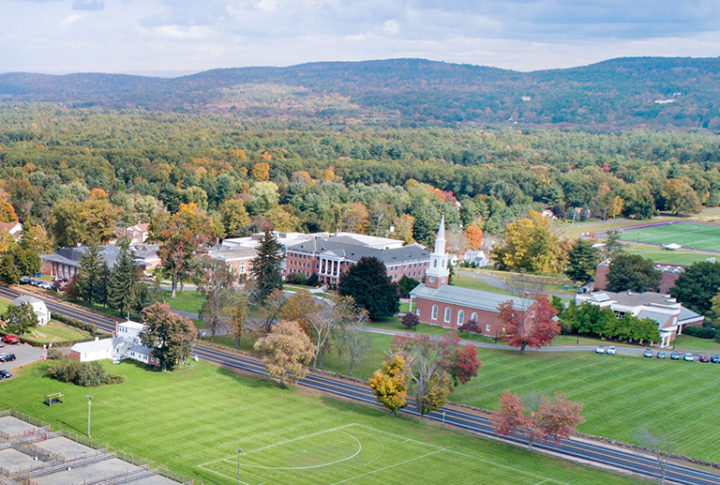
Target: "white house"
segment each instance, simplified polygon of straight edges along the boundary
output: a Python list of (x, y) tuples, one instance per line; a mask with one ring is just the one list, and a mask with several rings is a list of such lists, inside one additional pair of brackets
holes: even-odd
[(38, 319), (38, 325), (45, 326), (50, 321), (51, 313), (44, 302), (37, 298), (27, 295), (23, 295), (13, 300), (12, 303), (16, 306), (20, 306), (24, 303), (30, 304)]
[(152, 357), (152, 349), (142, 344), (139, 336), (145, 328), (144, 324), (128, 320), (116, 325), (116, 337), (101, 340), (97, 338), (93, 341), (77, 343), (70, 348), (70, 358), (84, 362), (105, 359), (111, 359), (115, 360), (130, 359), (153, 365), (158, 365), (157, 360)]

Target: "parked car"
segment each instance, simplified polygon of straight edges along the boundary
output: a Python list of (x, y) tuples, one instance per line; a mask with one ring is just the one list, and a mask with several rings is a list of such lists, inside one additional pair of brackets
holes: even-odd
[(683, 358), (686, 361), (694, 361), (694, 355), (691, 353), (686, 353)]
[(703, 354), (698, 358), (699, 362), (704, 363), (709, 363), (710, 361), (711, 360), (709, 355)]
[(596, 347), (595, 352), (599, 354), (603, 354), (605, 353), (605, 349), (604, 345), (600, 345)]
[(720, 363), (720, 355), (713, 355), (711, 358), (711, 363)]
[(12, 334), (5, 334), (7, 335), (3, 336), (2, 341), (5, 343), (14, 344), (18, 344), (21, 340), (16, 336)]
[(0, 353), (0, 362), (6, 362), (13, 361), (17, 358), (16, 357), (14, 354), (10, 353)]
[(662, 351), (658, 351), (656, 355), (657, 358), (660, 359), (665, 359), (666, 357), (666, 352)]
[(0, 379), (4, 379), (9, 378), (14, 376), (8, 371), (3, 369), (1, 370), (0, 371)]
[(643, 354), (644, 357), (649, 358), (653, 357), (653, 353), (650, 349), (646, 349)]
[(670, 356), (671, 359), (674, 360), (679, 360), (681, 357), (679, 352), (672, 352)]
[(29, 284), (32, 280), (33, 279), (27, 276), (24, 276), (19, 279), (19, 283), (22, 284)]
[(614, 346), (610, 346), (606, 348), (606, 353), (610, 355), (615, 355), (616, 353), (616, 349)]

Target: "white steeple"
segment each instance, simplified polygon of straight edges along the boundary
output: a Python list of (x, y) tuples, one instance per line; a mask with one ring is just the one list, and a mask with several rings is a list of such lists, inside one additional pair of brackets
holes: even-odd
[(428, 287), (437, 288), (442, 285), (447, 284), (449, 275), (448, 262), (448, 256), (445, 252), (445, 236), (444, 213), (441, 217), (440, 225), (435, 242), (434, 250), (430, 257), (430, 261), (427, 269), (425, 273), (426, 277), (425, 285)]

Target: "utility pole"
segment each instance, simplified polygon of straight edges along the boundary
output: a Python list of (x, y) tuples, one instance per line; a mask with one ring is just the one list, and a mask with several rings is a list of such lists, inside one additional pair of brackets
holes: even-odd
[(238, 453), (237, 462), (237, 471), (236, 484), (239, 485), (240, 483), (240, 454), (242, 453), (242, 449), (235, 447)]
[(91, 437), (91, 414), (92, 396), (88, 395), (87, 394), (88, 402), (88, 428), (87, 433), (88, 437)]

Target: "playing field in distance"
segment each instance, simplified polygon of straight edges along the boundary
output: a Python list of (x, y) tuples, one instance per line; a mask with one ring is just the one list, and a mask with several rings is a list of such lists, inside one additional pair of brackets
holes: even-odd
[(620, 239), (626, 241), (655, 244), (661, 245), (675, 243), (687, 248), (715, 251), (720, 251), (720, 226), (716, 225), (689, 223), (683, 222), (674, 222), (669, 224), (647, 227), (622, 229), (620, 233)]
[[(563, 483), (541, 475), (469, 456), (458, 452), (380, 430), (360, 424), (348, 424), (253, 449), (243, 450), (239, 457), (239, 481), (247, 485), (256, 485), (267, 483), (319, 484), (364, 483), (441, 483), (447, 478), (462, 469), (464, 477), (486, 478), (488, 483), (545, 484), (549, 485)], [(198, 465), (231, 484), (238, 478), (238, 455), (236, 454)]]

